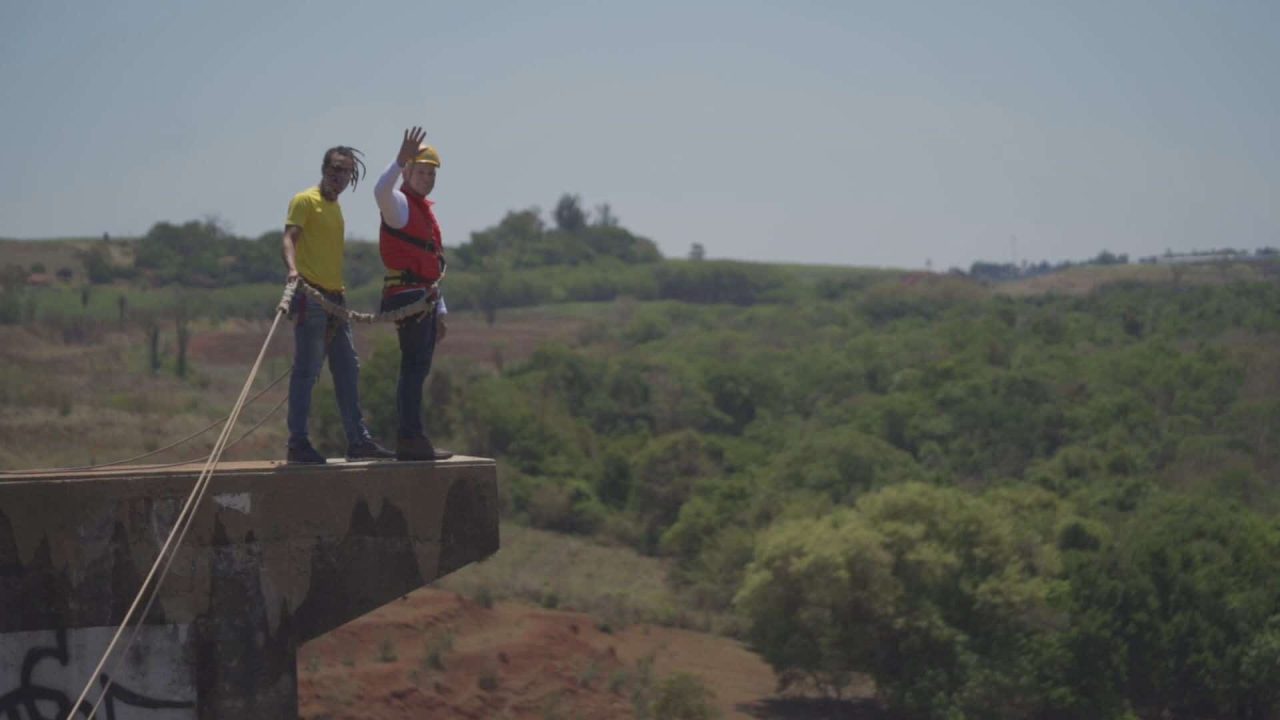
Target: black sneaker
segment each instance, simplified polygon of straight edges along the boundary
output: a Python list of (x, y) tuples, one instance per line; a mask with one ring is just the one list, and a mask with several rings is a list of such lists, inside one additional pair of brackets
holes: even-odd
[(296, 447), (290, 446), (287, 451), (287, 464), (326, 464), (326, 458), (322, 455), (308, 442), (302, 445)]
[(345, 458), (350, 461), (359, 460), (372, 460), (391, 459), (395, 457), (395, 453), (379, 445), (371, 438), (366, 438), (358, 442), (348, 446)]

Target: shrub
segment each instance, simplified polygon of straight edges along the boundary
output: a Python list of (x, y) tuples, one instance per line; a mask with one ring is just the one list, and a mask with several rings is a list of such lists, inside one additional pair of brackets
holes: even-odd
[(656, 689), (652, 710), (654, 717), (670, 720), (707, 720), (720, 716), (714, 705), (714, 693), (696, 676), (686, 673), (676, 673), (662, 680)]

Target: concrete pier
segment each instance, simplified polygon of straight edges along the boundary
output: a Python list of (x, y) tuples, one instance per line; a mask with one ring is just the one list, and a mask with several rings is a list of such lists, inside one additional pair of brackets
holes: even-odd
[[(155, 602), (128, 654), (117, 653), (94, 684), (90, 705), (109, 676), (112, 683), (98, 718), (291, 718), (297, 716), (295, 655), (298, 645), (499, 549), (496, 469), (492, 460), (460, 456), (438, 463), (365, 462), (304, 466), (242, 461), (219, 466)], [(83, 473), (11, 475), (0, 478), (0, 719), (65, 717), (138, 591), (198, 477), (200, 465), (171, 468), (127, 467)]]

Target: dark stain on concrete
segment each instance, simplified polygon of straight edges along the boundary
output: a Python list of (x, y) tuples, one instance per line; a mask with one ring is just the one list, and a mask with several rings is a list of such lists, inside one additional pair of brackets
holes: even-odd
[(200, 718), (269, 718), (297, 716), (295, 649), (292, 619), (284, 612), (276, 629), (270, 626), (261, 580), (262, 548), (252, 532), (247, 533), (243, 542), (233, 543), (219, 517), (215, 521), (209, 553), (210, 588), (208, 610), (194, 621), (192, 649), (195, 657), (197, 694), (200, 699), (198, 713)]
[(29, 563), (24, 565), (18, 552), (11, 522), (4, 513), (0, 511), (0, 631), (5, 633), (52, 628), (67, 625), (71, 618), (69, 602), (71, 595), (71, 584), (66, 570), (56, 571), (53, 565), (48, 537), (43, 536)]
[[(120, 625), (135, 597), (141, 592), (144, 575), (133, 562), (128, 533), (123, 523), (118, 521), (114, 523), (112, 535), (105, 552), (88, 563), (83, 580), (75, 590), (75, 626), (99, 626)], [(162, 604), (157, 598), (143, 622), (147, 624), (162, 624), (166, 621)]]
[(312, 551), (310, 584), (295, 618), (299, 639), (304, 642), (425, 584), (414, 550), (405, 514), (390, 501), (384, 500), (378, 517), (374, 518), (366, 500), (361, 499), (354, 506), (346, 535), (338, 542), (319, 537)]

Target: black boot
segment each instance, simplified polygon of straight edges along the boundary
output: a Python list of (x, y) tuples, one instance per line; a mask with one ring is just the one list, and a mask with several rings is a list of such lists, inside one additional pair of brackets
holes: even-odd
[(360, 441), (349, 445), (346, 454), (346, 459), (350, 461), (357, 460), (375, 460), (390, 459), (397, 456), (396, 454), (378, 444), (369, 436)]
[(324, 464), (327, 462), (325, 457), (318, 452), (309, 442), (304, 441), (303, 443), (296, 446), (289, 446), (287, 450), (287, 464)]
[(397, 443), (397, 448), (395, 456), (398, 461), (435, 461), (447, 459), (453, 456), (452, 452), (444, 450), (435, 449), (428, 438), (424, 437), (400, 438)]

